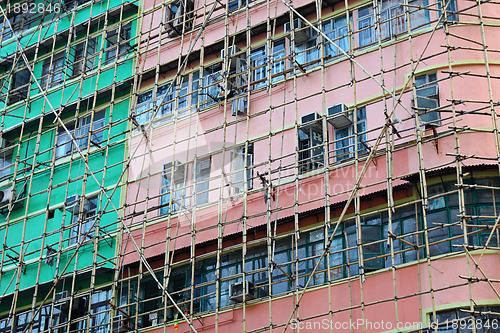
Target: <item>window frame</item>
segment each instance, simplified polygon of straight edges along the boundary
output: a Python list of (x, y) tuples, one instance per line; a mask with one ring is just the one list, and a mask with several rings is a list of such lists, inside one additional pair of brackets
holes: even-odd
[[(108, 28), (105, 34), (106, 48), (105, 47), (104, 65), (109, 64), (114, 60), (117, 61), (127, 56), (133, 48), (130, 44), (132, 36), (132, 21), (124, 24), (121, 23), (114, 27)], [(113, 39), (116, 38), (116, 41)]]
[[(368, 153), (368, 146), (366, 145), (367, 137), (366, 130), (367, 132), (366, 106), (356, 108), (357, 116), (357, 123), (340, 128), (335, 128), (334, 133), (335, 140), (334, 141), (334, 152), (335, 162), (341, 162), (354, 157), (356, 147), (354, 142), (357, 142), (358, 155), (360, 155)], [(356, 131), (354, 130), (354, 126), (356, 126)]]
[[(174, 214), (186, 206), (186, 196), (188, 180), (188, 173), (189, 165), (187, 164), (168, 163), (163, 166), (162, 177), (162, 181), (160, 191), (160, 205), (161, 205), (159, 213), (161, 215), (170, 214)], [(177, 203), (180, 199), (181, 204)]]
[(58, 85), (64, 81), (65, 75), (65, 70), (66, 54), (65, 49), (52, 55), (44, 59), (42, 65), (42, 76), (40, 80), (40, 84), (41, 88), (45, 91), (53, 87)]
[(98, 47), (98, 37), (96, 36), (94, 37), (90, 37), (74, 45), (73, 48), (75, 54), (71, 65), (72, 69), (72, 78), (83, 74), (96, 68), (96, 61), (99, 62)]
[[(95, 238), (95, 226), (93, 226), (95, 219), (94, 217), (98, 215), (99, 197), (97, 196), (92, 198), (83, 198), (83, 209), (77, 213), (74, 213), (71, 219), (73, 225), (70, 230), (69, 246), (74, 245), (83, 242), (90, 241)], [(86, 238), (82, 240), (83, 236), (89, 231), (90, 231)]]
[[(29, 69), (25, 66), (18, 65), (16, 70), (11, 74), (11, 79), (8, 99), (7, 104), (9, 106), (18, 102), (28, 99), (31, 83), (31, 75)], [(25, 80), (27, 77), (27, 81)]]
[[(106, 127), (106, 110), (100, 110), (102, 111), (88, 113), (76, 119), (65, 124), (66, 127), (74, 139), (79, 148), (82, 152), (88, 148), (88, 144), (89, 134), (91, 134), (91, 140), (90, 144), (97, 144), (104, 140), (104, 130), (101, 129)], [(55, 149), (56, 159), (59, 159), (72, 154), (77, 153), (72, 139), (68, 135), (64, 128), (60, 127), (56, 139), (56, 151)], [(64, 152), (60, 153), (63, 148)]]
[[(322, 125), (322, 118), (314, 121), (315, 123), (303, 125), (298, 128), (298, 133), (297, 137), (298, 141), (298, 156), (299, 174), (307, 173), (307, 172), (324, 167), (324, 144), (325, 138)], [(326, 138), (328, 141), (328, 131), (326, 134)]]
[[(438, 109), (440, 105), (439, 88), (437, 76), (437, 72), (433, 72), (415, 76), (414, 83), (415, 81), (415, 94), (413, 99), (414, 111), (419, 114), (419, 121), (421, 125), (425, 125), (426, 127), (441, 126), (441, 116), (440, 111), (429, 111), (434, 109)], [(426, 107), (427, 104), (432, 104), (433, 108)]]

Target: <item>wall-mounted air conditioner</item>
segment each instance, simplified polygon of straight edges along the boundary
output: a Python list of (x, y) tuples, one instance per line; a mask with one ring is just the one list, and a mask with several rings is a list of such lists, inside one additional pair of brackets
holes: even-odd
[(305, 130), (305, 129), (314, 128), (321, 128), (321, 124), (320, 119), (321, 121), (321, 116), (316, 112), (312, 112), (301, 117), (301, 123), (300, 129)]
[(171, 162), (170, 162), (164, 165), (164, 176), (168, 178), (172, 177), (172, 167), (174, 168), (173, 173), (173, 181), (176, 182), (183, 182), (185, 178), (185, 175), (186, 165), (181, 163), (182, 162), (175, 160), (177, 161)]
[(14, 201), (17, 197), (17, 191), (14, 187), (10, 187), (2, 190), (0, 190), (0, 206), (3, 206), (8, 204), (9, 203)]
[(112, 332), (115, 333), (127, 332), (131, 329), (128, 328), (128, 321), (126, 317), (122, 314), (118, 315), (113, 317), (113, 325)]
[[(310, 30), (307, 26), (300, 18), (297, 18), (293, 20), (293, 26), (295, 42), (296, 44), (304, 42), (310, 39)], [(286, 22), (284, 25), (284, 31), (285, 33), (289, 33), (288, 38), (291, 39), (291, 32), (292, 28), (290, 22)]]
[(4, 138), (0, 137), (0, 149), (6, 148), (8, 145), (8, 143)]
[(328, 121), (333, 127), (338, 129), (346, 127), (352, 125), (353, 121), (353, 111), (347, 111), (347, 106), (344, 104), (337, 104), (328, 108)]
[(80, 195), (76, 194), (66, 198), (65, 202), (66, 210), (72, 213), (73, 214), (78, 214), (80, 209)]
[(70, 295), (69, 291), (61, 291), (63, 292), (56, 293), (53, 301), (55, 305), (58, 309), (63, 311), (68, 310), (70, 303)]
[(68, 299), (70, 295), (68, 291), (61, 291), (63, 292), (56, 293), (54, 298), (54, 302), (57, 302), (62, 301)]
[(243, 282), (234, 283), (229, 286), (229, 299), (235, 302), (242, 302), (245, 297), (245, 300), (249, 300), (257, 298), (257, 291), (254, 287), (253, 283), (249, 281), (246, 281), (246, 286), (245, 290), (243, 290), (243, 286), (244, 286)]
[(231, 104), (232, 106), (232, 116), (243, 115), (246, 113), (247, 109), (247, 97), (245, 96), (241, 97), (238, 97), (240, 98), (233, 100)]

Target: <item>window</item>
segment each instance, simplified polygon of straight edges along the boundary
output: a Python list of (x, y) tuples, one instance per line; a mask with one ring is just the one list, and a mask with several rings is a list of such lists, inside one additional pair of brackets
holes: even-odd
[[(273, 285), (272, 286), (272, 294), (274, 295), (298, 289), (304, 288), (309, 277), (324, 250), (324, 231), (321, 229), (308, 232), (302, 232), (297, 244), (298, 248), (298, 259), (293, 245), (295, 242), (294, 235), (276, 240), (275, 246), (274, 259), (276, 265), (273, 269), (272, 276)], [(325, 259), (323, 258), (315, 274), (311, 280), (309, 286), (319, 285), (325, 282), (325, 275), (324, 271), (325, 267)], [(298, 262), (297, 267), (294, 262)]]
[(171, 37), (179, 36), (191, 29), (193, 25), (193, 10), (194, 8), (192, 0), (174, 0), (167, 8), (166, 18), (167, 22), (168, 34)]
[(403, 6), (400, 4), (400, 0), (382, 0), (381, 5), (381, 22), (380, 26), (381, 32), (381, 39), (383, 40), (406, 32), (407, 31), (405, 14)]
[[(228, 0), (228, 5), (227, 7), (229, 11), (237, 10), (238, 9), (243, 7), (247, 5), (247, 0)], [(252, 2), (252, 0), (248, 0), (248, 3)]]
[(358, 46), (361, 47), (369, 45), (375, 41), (374, 36), (374, 25), (373, 8), (370, 4), (357, 10), (358, 20)]
[(46, 90), (59, 84), (63, 81), (64, 68), (65, 56), (65, 51), (56, 54), (52, 56), (47, 57), (43, 62), (42, 78), (40, 80), (40, 84), (43, 90)]
[[(154, 104), (153, 102), (154, 90), (147, 91), (139, 95), (138, 98), (135, 114), (135, 118), (140, 126), (141, 125), (148, 123), (153, 115), (154, 111), (156, 111), (156, 118), (164, 118), (161, 122), (171, 121), (176, 110), (178, 110), (177, 117), (181, 117), (189, 113), (190, 100), (189, 85), (189, 77), (188, 75), (180, 77), (177, 85), (172, 85), (172, 81), (158, 86), (156, 93), (156, 105), (158, 105), (157, 109), (153, 111)], [(192, 99), (197, 100), (197, 96)]]
[(114, 28), (106, 32), (107, 49), (105, 59), (106, 57), (106, 64), (108, 64), (115, 60), (119, 59), (126, 56), (132, 50), (132, 46), (130, 45), (131, 33), (131, 23)]
[(31, 80), (30, 71), (25, 67), (21, 67), (11, 74), (11, 83), (9, 93), (8, 105), (10, 105), (20, 101), (24, 101), (28, 96), (29, 87)]
[(272, 58), (272, 64), (271, 73), (273, 77), (272, 81), (275, 82), (281, 79), (280, 75), (279, 77), (274, 75), (285, 72), (285, 58), (286, 54), (285, 41), (284, 39), (281, 39), (275, 42), (274, 42)]
[[(77, 119), (77, 123), (70, 123), (66, 125), (70, 133), (74, 138), (80, 150), (87, 149), (90, 135), (90, 145), (99, 147), (99, 142), (103, 141), (104, 132), (98, 130), (105, 126), (105, 111), (99, 111), (94, 114), (90, 114), (81, 118)], [(70, 136), (63, 128), (60, 128), (57, 137), (56, 154), (56, 158), (59, 158), (76, 151), (76, 148)]]
[(384, 261), (380, 257), (383, 253), (383, 247), (385, 243), (383, 244), (379, 241), (384, 239), (382, 219), (382, 214), (375, 214), (361, 218), (361, 237), (363, 248), (363, 259), (365, 272), (384, 268)]
[[(443, 3), (445, 8), (446, 8), (446, 18), (448, 22), (458, 21), (457, 7), (456, 0), (444, 0), (442, 1), (444, 2), (439, 1), (437, 2), (439, 11), (442, 11), (442, 3)], [(442, 14), (438, 12), (438, 16)], [(445, 19), (444, 15), (443, 17), (443, 21)]]
[[(163, 310), (165, 298), (162, 295), (162, 290), (158, 288), (158, 284), (151, 275), (147, 274), (136, 280), (130, 280), (121, 284), (120, 290), (118, 298), (120, 307), (118, 311), (123, 314), (123, 312), (133, 314), (129, 318), (126, 323), (129, 328), (142, 328), (160, 324), (164, 322), (164, 314)], [(163, 275), (157, 274), (155, 276), (158, 281), (163, 282)], [(173, 299), (178, 299), (178, 295), (172, 294)], [(135, 314), (137, 314), (137, 322), (135, 319)], [(179, 306), (184, 307), (178, 303)]]
[[(94, 230), (93, 226), (95, 219), (94, 217), (97, 215), (98, 197), (95, 197), (91, 199), (83, 199), (83, 207), (81, 217), (78, 211), (73, 213), (72, 223), (75, 225), (71, 228), (71, 232), (69, 244), (71, 245), (76, 244), (83, 241), (93, 239), (94, 237)], [(88, 238), (83, 239), (84, 235), (91, 230), (87, 237)]]
[(303, 173), (322, 167), (324, 164), (324, 151), (323, 142), (324, 140), (321, 119), (316, 121), (303, 125), (298, 129), (299, 163), (299, 173)]
[(203, 74), (202, 78), (193, 83), (193, 92), (195, 85), (197, 89), (201, 85), (201, 92), (197, 94), (195, 98), (199, 98), (200, 107), (206, 107), (214, 104), (225, 97), (225, 84), (223, 80), (224, 76), (222, 74), (222, 63), (218, 63), (211, 66), (209, 66), (203, 69)]
[(201, 205), (209, 202), (209, 180), (211, 169), (211, 157), (209, 157), (204, 159), (200, 160), (196, 163), (196, 205)]
[(156, 103), (159, 107), (157, 113), (157, 117), (160, 118), (172, 115), (175, 111), (175, 86), (172, 81), (162, 85), (157, 88)]
[[(89, 333), (105, 333), (110, 331), (110, 310), (111, 290), (110, 289), (106, 290), (97, 291), (91, 294), (90, 326)], [(88, 321), (85, 320), (80, 322), (82, 327), (78, 329), (86, 331), (85, 329)]]
[(245, 146), (237, 148), (234, 153), (231, 153), (232, 168), (231, 185), (234, 190), (234, 194), (242, 193), (253, 188), (253, 169), (249, 168), (253, 165), (253, 143), (248, 144), (248, 150)]
[(77, 76), (82, 74), (88, 71), (92, 71), (95, 67), (96, 62), (97, 46), (97, 38), (89, 38), (82, 42), (77, 44), (74, 49), (74, 61), (72, 67), (72, 76)]
[(355, 141), (357, 143), (358, 154), (363, 154), (368, 152), (366, 133), (366, 116), (365, 107), (357, 108), (357, 122), (356, 127), (357, 133), (355, 133), (354, 124), (349, 125), (343, 128), (335, 128), (335, 160), (338, 162), (353, 157), (355, 149)]
[(162, 181), (160, 202), (161, 206), (160, 210), (160, 214), (174, 213), (185, 206), (184, 196), (186, 191), (185, 186), (187, 179), (187, 164), (181, 164), (177, 161), (173, 164), (169, 163), (164, 166), (162, 177)]
[[(344, 51), (348, 52), (349, 48), (348, 32), (346, 15), (329, 20), (323, 23), (323, 32)], [(340, 52), (337, 47), (333, 45), (325, 40), (324, 53), (325, 57), (334, 56), (341, 53)]]
[[(360, 218), (361, 245), (357, 243), (356, 224), (355, 219), (346, 219), (339, 227), (330, 248), (331, 279), (335, 280), (359, 274), (359, 253), (358, 245), (362, 246), (364, 272), (381, 269), (385, 267), (392, 267), (391, 249), (388, 242), (389, 232), (388, 214), (384, 212), (362, 216)], [(414, 246), (423, 245), (422, 240), (418, 238), (417, 231), (423, 229), (419, 225), (415, 211), (415, 205), (409, 205), (395, 209), (392, 222), (392, 232), (398, 239), (393, 239), (394, 261), (396, 265), (417, 260), (417, 251)], [(332, 224), (330, 231), (330, 236), (336, 225)], [(420, 249), (420, 259), (423, 255), (423, 249)]]
[(299, 43), (295, 42), (295, 60), (299, 65), (305, 65), (301, 67), (306, 68), (311, 67), (319, 63), (315, 60), (319, 59), (320, 55), (320, 50), (317, 45), (318, 38), (316, 30), (305, 28), (310, 30), (308, 39), (306, 41)]
[(420, 123), (430, 126), (440, 125), (440, 111), (431, 111), (439, 107), (439, 94), (436, 73), (431, 73), (418, 76), (415, 77), (416, 97), (414, 100), (415, 107), (419, 115), (419, 119)]
[(412, 7), (408, 8), (409, 12), (410, 20), (410, 29), (415, 30), (421, 28), (427, 25), (430, 20), (429, 10), (420, 8), (425, 8), (428, 4), (428, 0), (412, 0), (407, 3)]
[[(268, 54), (266, 45), (253, 49), (251, 52), (250, 58), (252, 71), (251, 74), (251, 81), (256, 83), (253, 84), (254, 89), (262, 87), (266, 85), (267, 75)], [(274, 42), (272, 57), (271, 75), (273, 75), (273, 83), (281, 79), (281, 78), (278, 74), (285, 72), (285, 51), (286, 51), (284, 38)]]
[(151, 118), (153, 110), (153, 90), (146, 92), (139, 95), (135, 112), (135, 118), (140, 126), (149, 122)]
[(0, 180), (2, 180), (7, 177), (10, 173), (10, 168), (12, 164), (13, 153), (13, 149), (8, 149), (0, 154)]
[(251, 66), (253, 69), (251, 74), (252, 78), (251, 82), (255, 82), (254, 88), (258, 88), (266, 85), (265, 79), (267, 76), (267, 61), (266, 46), (262, 46), (253, 50), (252, 50), (250, 58), (251, 62)]
[[(14, 34), (18, 35), (31, 28), (40, 17), (36, 18), (37, 11), (33, 9), (34, 2), (25, 2), (20, 5), (19, 10), (12, 10), (5, 15), (7, 15), (8, 23), (3, 17), (0, 21), (0, 29), (3, 29), (2, 37), (2, 41), (10, 38), (14, 36)], [(39, 12), (37, 16), (40, 16)]]

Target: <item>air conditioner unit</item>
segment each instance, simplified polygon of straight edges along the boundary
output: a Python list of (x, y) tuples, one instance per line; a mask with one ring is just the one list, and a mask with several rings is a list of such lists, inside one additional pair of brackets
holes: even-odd
[(69, 291), (61, 291), (63, 292), (56, 293), (54, 297), (54, 302), (57, 302), (65, 300), (69, 298), (70, 296), (70, 295)]
[(321, 125), (320, 121), (321, 117), (318, 113), (314, 112), (312, 112), (301, 117), (301, 124), (300, 128), (303, 129), (307, 129), (313, 127), (321, 127)]
[[(310, 37), (310, 29), (306, 28), (306, 24), (299, 18), (295, 18), (293, 22), (294, 34), (295, 39), (295, 43), (301, 43), (306, 41), (311, 38)], [(290, 22), (286, 22), (284, 25), (284, 31), (285, 33), (289, 33), (288, 37), (290, 40), (291, 36), (291, 26)]]
[(243, 115), (246, 113), (247, 109), (247, 97), (245, 96), (241, 97), (240, 97), (232, 101), (232, 116)]
[(17, 197), (17, 191), (14, 187), (10, 187), (2, 190), (0, 190), (0, 206), (6, 205), (7, 204), (12, 201), (14, 201)]
[(71, 212), (73, 214), (78, 214), (80, 209), (80, 195), (76, 194), (66, 198), (65, 202), (66, 210)]
[(4, 138), (0, 137), (0, 149), (6, 148), (8, 145), (8, 143)]
[(244, 286), (243, 282), (234, 283), (229, 286), (229, 299), (235, 302), (242, 302), (245, 297), (245, 300), (249, 300), (257, 298), (257, 291), (254, 287), (253, 283), (249, 281), (246, 281), (246, 286), (245, 290), (243, 290), (243, 286)]
[(174, 168), (173, 173), (173, 181), (176, 182), (183, 182), (185, 178), (185, 175), (186, 165), (176, 160), (176, 161), (165, 164), (164, 167), (165, 177), (170, 178), (172, 175), (172, 167)]
[(328, 108), (328, 121), (333, 127), (338, 129), (346, 127), (352, 125), (353, 121), (353, 111), (347, 111), (348, 109), (346, 105), (341, 103), (342, 104), (337, 104), (332, 106)]
[(128, 326), (128, 321), (126, 317), (122, 314), (118, 315), (113, 317), (113, 325), (112, 332), (115, 333), (127, 332), (130, 330)]

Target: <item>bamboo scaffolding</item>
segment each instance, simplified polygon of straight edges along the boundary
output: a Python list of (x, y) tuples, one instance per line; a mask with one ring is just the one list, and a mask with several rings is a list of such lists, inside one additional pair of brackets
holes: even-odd
[[(11, 298), (9, 315), (12, 319), (24, 311), (19, 298), (29, 289), (21, 285), (27, 265), (36, 265), (37, 276), (29, 304), (30, 318), (35, 318), (61, 286), (71, 291), (70, 306), (75, 305), (79, 297), (88, 297), (87, 312), (91, 314), (95, 290), (111, 287), (109, 323), (114, 326), (113, 312), (134, 319), (131, 329), (140, 330), (142, 317), (162, 316), (164, 333), (169, 330), (173, 315), (191, 331), (203, 329), (223, 330), (227, 304), (222, 286), (237, 279), (243, 283), (243, 303), (231, 305), (234, 312), (241, 308), (242, 318), (234, 328), (245, 332), (286, 331), (292, 321), (331, 320), (346, 313), (352, 321), (369, 319), (369, 310), (380, 304), (394, 306), (396, 322), (401, 321), (402, 301), (418, 297), (420, 317), (425, 318), (423, 304), (430, 299), (433, 319), (440, 313), (435, 299), (438, 293), (467, 286), (470, 300), (466, 313), (479, 312), (472, 284), (487, 284), (498, 298), (497, 277), (488, 277), (481, 265), (484, 256), (499, 249), (493, 241), (498, 237), (497, 184), (482, 184), (473, 165), (500, 165), (497, 116), (492, 87), (499, 78), (489, 70), (498, 49), (488, 46), (486, 29), (494, 27), (498, 18), (483, 15), (483, 7), (496, 3), (475, 1), (448, 13), (449, 0), (420, 6), (401, 4), (402, 12), (382, 20), (382, 3), (373, 1), (374, 19), (371, 26), (359, 30), (352, 26), (350, 17), (360, 8), (345, 1), (334, 5), (316, 0), (307, 10), (283, 1), (245, 3), (231, 11), (229, 2), (199, 0), (190, 14), (182, 15), (182, 32), (173, 38), (168, 32), (169, 3), (160, 2), (139, 10), (138, 16), (125, 19), (124, 9), (103, 8), (101, 26), (103, 39), (115, 26), (111, 19), (137, 24), (134, 79), (127, 80), (131, 93), (123, 98), (118, 74), (123, 60), (106, 65), (107, 50), (103, 46), (97, 53), (96, 72), (82, 74), (73, 82), (65, 76), (60, 86), (45, 92), (34, 73), (35, 65), (46, 61), (52, 69), (61, 36), (40, 36), (27, 57), (17, 35), (15, 42), (20, 53), (15, 60), (26, 63), (44, 106), (41, 116), (33, 121), (26, 101), (22, 112), (13, 112), (5, 103), (2, 127), (8, 116), (19, 121), (12, 177), (26, 188), (23, 217), (14, 216), (12, 203), (0, 230), (4, 232), (0, 268), (6, 287), (2, 294)], [(86, 199), (98, 195), (98, 212), (89, 230), (78, 238), (96, 234), (87, 244), (92, 248), (89, 267), (79, 267), (86, 257), (79, 253), (84, 242), (77, 244), (73, 253), (63, 245), (72, 240), (73, 231), (91, 222), (80, 207), (77, 219), (64, 206), (44, 205), (44, 211), (30, 212), (28, 206), (44, 195), (54, 199), (63, 187), (67, 198), (71, 182)], [(347, 139), (332, 137), (328, 107), (331, 97), (351, 88), (353, 101), (346, 112), (352, 112), (356, 125), (360, 108), (381, 108), (385, 120), (362, 131), (355, 125)], [(291, 151), (285, 148), (301, 129), (300, 117), (311, 102), (319, 107), (322, 140), (322, 167), (309, 175), (298, 171), (308, 163), (300, 159), (303, 154), (314, 155), (315, 146)], [(211, 87), (220, 87), (225, 94), (235, 87), (230, 73), (220, 80), (211, 73), (210, 87), (201, 79), (209, 65), (231, 66), (230, 49), (246, 43), (245, 60), (246, 90), (236, 96), (225, 96), (219, 101), (204, 102), (203, 92)], [(77, 125), (89, 111), (91, 124), (102, 109), (110, 119), (105, 131), (110, 134), (93, 150), (80, 149), (78, 135), (63, 123), (63, 105), (75, 97)], [(426, 73), (426, 61), (442, 61), (435, 71), (441, 74), (435, 84), (450, 85), (447, 102), (433, 109), (419, 107), (416, 97), (416, 77)], [(434, 262), (447, 258), (460, 258), (467, 266), (467, 273), (446, 287), (435, 288), (436, 276), (430, 271)], [(186, 168), (181, 187), (171, 187), (167, 204), (157, 182), (174, 176), (174, 168), (159, 171), (153, 161), (166, 150), (173, 161), (182, 160)], [(375, 275), (367, 267), (379, 261), (392, 280), (391, 295), (379, 300), (369, 300), (365, 281)], [(45, 148), (42, 139), (53, 131), (55, 141), (67, 134), (74, 148), (67, 160), (68, 174), (64, 181), (56, 184), (54, 178), (59, 166), (55, 147)], [(401, 258), (412, 253), (417, 257), (418, 292), (404, 293), (397, 287)], [(310, 290), (319, 290), (313, 279), (323, 273), (329, 303), (312, 315), (298, 309)], [(486, 81), (489, 98), (465, 99), (456, 92), (455, 85), (463, 78), (475, 78)], [(366, 242), (362, 232), (364, 220), (374, 213), (387, 217), (387, 238)], [(470, 153), (461, 147), (467, 134), (480, 134), (495, 143), (496, 157)], [(349, 49), (340, 48), (340, 38), (330, 38), (322, 29), (323, 24), (345, 10)], [(458, 199), (449, 221), (436, 221), (430, 218), (430, 204), (453, 196)], [(319, 37), (315, 46), (300, 49), (294, 25), (298, 17)], [(55, 280), (48, 293), (39, 276), (49, 255), (48, 247), (55, 249)], [(322, 233), (322, 250), (303, 259), (301, 244), (312, 230)], [(287, 322), (280, 321), (277, 289), (284, 280), (289, 286), (290, 315)], [(137, 108), (139, 96), (150, 88), (153, 96), (149, 122), (140, 124)], [(487, 205), (493, 205), (492, 211), (469, 211), (469, 194), (490, 191)], [(233, 186), (238, 174), (229, 155), (243, 150), (243, 194), (236, 194)], [(465, 51), (483, 57), (482, 64), (463, 72), (464, 65), (453, 61), (455, 53)], [(241, 271), (227, 277), (222, 271), (224, 255), (235, 252), (241, 257)], [(329, 83), (329, 68), (348, 62), (350, 82)], [(412, 150), (419, 169), (400, 172), (395, 167), (399, 154)], [(247, 282), (262, 273), (266, 281), (255, 287), (269, 293), (258, 300), (247, 299)], [(439, 133), (431, 133), (421, 126), (423, 116), (432, 112), (441, 112)], [(356, 222), (356, 243), (343, 232), (342, 249), (333, 249), (333, 242), (349, 220)], [(397, 210), (412, 207), (415, 230), (402, 232)], [(351, 168), (355, 181), (352, 188), (336, 189), (334, 182), (337, 173)], [(290, 23), (289, 43), (282, 61), (276, 47), (283, 22)], [(269, 319), (258, 327), (252, 322), (252, 308), (260, 302), (267, 303)], [(201, 281), (197, 269), (206, 259), (215, 259), (214, 281)], [(266, 247), (265, 264), (254, 270), (248, 253), (259, 246)], [(340, 283), (347, 283), (349, 305), (339, 308), (333, 290)], [(180, 290), (170, 291), (175, 271), (184, 266), (188, 283)], [(72, 330), (71, 322), (82, 321), (88, 333), (94, 328), (93, 316), (70, 317), (61, 329)], [(245, 95), (248, 104), (246, 114), (231, 118), (232, 102)], [(204, 180), (195, 170), (198, 164), (206, 159), (219, 169)], [(406, 22), (404, 30), (387, 39), (382, 30), (400, 19)], [(43, 220), (43, 235), (27, 237), (31, 217)], [(421, 27), (410, 26), (411, 14), (423, 11), (433, 16)], [(117, 103), (130, 103), (130, 118), (111, 123), (112, 116), (119, 115)], [(191, 111), (180, 110), (184, 83), (189, 87), (186, 99), (198, 98)], [(216, 322), (207, 326), (200, 305), (208, 298), (216, 303), (208, 312)], [(353, 45), (361, 32), (376, 32), (376, 39), (365, 46)], [(200, 204), (197, 183), (208, 182), (209, 205)], [(305, 196), (302, 189), (305, 183), (319, 181), (319, 196)], [(466, 115), (493, 121), (487, 127), (469, 126), (464, 120)], [(482, 40), (473, 40), (456, 27), (478, 27)], [(112, 267), (113, 280), (103, 284), (97, 279), (102, 267)], [(47, 172), (51, 175), (48, 189), (36, 190), (35, 181)], [(320, 80), (317, 91), (302, 91), (303, 82), (312, 77)], [(343, 139), (350, 141), (347, 160), (335, 158)], [(168, 94), (173, 95), (173, 112), (159, 121)], [(289, 259), (277, 260), (280, 242), (289, 241)], [(63, 221), (56, 231), (51, 226), (50, 215), (60, 208)], [(434, 258), (430, 249), (446, 243), (453, 251)], [(67, 56), (71, 52), (74, 26), (62, 38)], [(217, 136), (225, 143), (207, 152), (199, 148)], [(435, 174), (448, 175), (439, 194), (431, 192), (436, 180)], [(100, 253), (105, 241), (116, 242), (112, 259)], [(159, 291), (145, 300), (141, 290), (147, 287), (151, 278)], [(431, 144), (442, 159), (435, 163), (427, 162), (426, 152)], [(460, 227), (461, 231), (436, 240), (430, 233)], [(113, 152), (125, 143), (127, 153), (123, 161), (113, 161)], [(165, 238), (150, 240), (149, 232), (164, 224)], [(265, 63), (257, 65), (252, 50), (265, 47)], [(163, 59), (163, 52), (170, 47), (180, 48), (179, 58)], [(362, 57), (367, 53), (377, 54), (379, 64), (367, 66)], [(303, 207), (316, 207), (316, 222), (309, 223)], [(398, 46), (408, 45), (412, 57), (400, 60)], [(362, 88), (369, 83), (379, 89), (364, 100)], [(106, 89), (97, 89), (107, 79), (104, 72), (113, 67), (113, 77)], [(22, 236), (14, 242), (10, 240), (16, 222), (22, 227)], [(92, 77), (97, 88), (87, 95), (83, 82)], [(440, 37), (441, 52), (427, 53), (430, 44)], [(138, 311), (148, 301), (161, 303), (156, 310)], [(79, 291), (79, 278), (89, 276), (88, 291)], [(262, 23), (251, 16), (259, 9), (268, 15)], [(92, 167), (91, 158), (102, 154), (103, 166)], [(373, 197), (386, 199), (369, 209), (364, 206)], [(192, 91), (193, 78), (196, 71), (201, 83), (197, 91)], [(220, 40), (212, 40), (213, 28), (225, 32)], [(118, 192), (125, 206), (118, 206), (110, 199)], [(169, 129), (169, 142), (158, 142), (158, 136)], [(379, 254), (367, 256), (369, 246), (384, 249)], [(274, 73), (274, 64), (287, 63), (284, 72)], [(213, 60), (221, 45), (227, 57)], [(106, 90), (110, 100), (101, 105), (98, 100)], [(334, 263), (333, 254), (348, 258), (341, 264)], [(54, 131), (45, 129), (49, 119), (58, 125)], [(49, 93), (62, 92), (57, 102), (49, 99)], [(383, 173), (385, 177), (371, 178), (370, 169)], [(87, 147), (93, 146), (92, 133), (84, 138)], [(317, 60), (305, 60), (312, 51), (320, 54)], [(452, 24), (448, 15), (461, 15), (457, 24)], [(171, 82), (163, 96), (158, 92), (165, 82)], [(257, 162), (247, 153), (254, 147), (254, 157), (267, 156)], [(256, 212), (254, 202), (260, 202), (266, 198), (261, 210)], [(241, 207), (241, 218), (231, 213), (234, 207)], [(90, 22), (85, 28), (87, 41), (92, 34)], [(334, 48), (338, 55), (327, 56), (327, 46)], [(20, 148), (32, 144), (33, 150), (24, 154)], [(117, 221), (111, 222), (103, 217), (114, 213)], [(163, 17), (159, 28), (154, 22), (155, 15)], [(366, 150), (357, 143), (366, 135)], [(252, 79), (257, 72), (266, 74), (258, 81)], [(173, 293), (183, 293), (183, 300), (173, 298)], [(98, 4), (89, 5), (91, 18)], [(69, 19), (75, 23), (76, 5)], [(131, 173), (132, 167), (142, 171), (138, 176)], [(83, 54), (83, 65), (87, 60), (87, 44)], [(158, 213), (167, 207), (170, 213), (162, 216)], [(346, 274), (340, 279), (334, 275), (340, 270)], [(480, 236), (482, 245), (470, 242)], [(261, 121), (259, 132), (251, 126)], [(288, 278), (280, 281), (275, 271)], [(207, 122), (212, 115), (221, 121)], [(65, 87), (79, 81), (71, 91)], [(401, 201), (402, 192), (412, 193)], [(127, 128), (111, 134), (120, 125)], [(53, 153), (48, 163), (43, 155)], [(213, 208), (213, 217), (203, 214)], [(302, 266), (314, 263), (305, 272)], [(116, 26), (119, 36), (124, 26)], [(209, 234), (212, 242), (203, 244)], [(115, 169), (120, 169), (117, 183)], [(474, 46), (456, 45), (465, 42)]]

